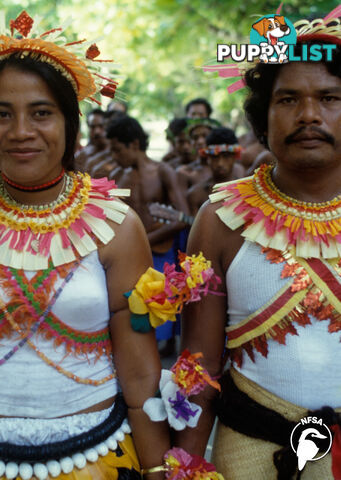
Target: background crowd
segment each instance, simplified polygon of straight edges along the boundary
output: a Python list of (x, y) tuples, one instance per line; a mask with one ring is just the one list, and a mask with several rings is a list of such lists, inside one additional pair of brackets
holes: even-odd
[[(76, 170), (90, 174), (94, 178), (108, 177), (115, 180), (119, 188), (132, 188), (132, 195), (127, 201), (139, 215), (147, 232), (153, 254), (154, 266), (161, 271), (164, 263), (176, 261), (178, 250), (184, 251), (190, 227), (200, 207), (208, 198), (214, 184), (233, 180), (251, 174), (258, 164), (273, 161), (270, 152), (264, 148), (250, 131), (238, 138), (233, 130), (215, 119), (212, 107), (206, 98), (194, 98), (183, 107), (183, 116), (173, 118), (164, 133), (169, 145), (168, 149), (158, 161), (150, 157), (153, 152), (148, 151), (148, 136), (141, 122), (129, 115), (127, 104), (119, 101), (111, 101), (105, 111), (98, 108), (91, 110), (86, 117), (88, 137), (84, 146), (79, 143), (76, 155)], [(160, 344), (160, 353), (165, 357), (175, 352), (174, 334), (179, 333), (179, 325), (170, 323), (157, 329), (158, 341), (167, 340)]]

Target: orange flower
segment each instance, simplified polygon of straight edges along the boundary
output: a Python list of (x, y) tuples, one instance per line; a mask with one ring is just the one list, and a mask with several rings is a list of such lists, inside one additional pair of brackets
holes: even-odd
[(192, 354), (186, 348), (171, 369), (174, 375), (174, 381), (180, 387), (180, 392), (186, 395), (195, 395), (205, 388), (208, 384), (220, 391), (220, 387), (219, 383), (212, 379), (207, 371), (201, 365), (198, 359), (203, 357), (202, 352)]

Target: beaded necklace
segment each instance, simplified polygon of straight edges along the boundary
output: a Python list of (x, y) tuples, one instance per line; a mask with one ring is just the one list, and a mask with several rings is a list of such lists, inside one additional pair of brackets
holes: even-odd
[(341, 218), (341, 211), (337, 211), (341, 204), (341, 195), (338, 196), (329, 201), (319, 203), (307, 202), (295, 199), (281, 192), (272, 181), (271, 173), (274, 167), (273, 165), (267, 166), (263, 165), (258, 173), (254, 176), (253, 181), (255, 188), (261, 197), (266, 199), (268, 203), (274, 206), (283, 213), (290, 213), (299, 218), (309, 219), (307, 220), (315, 219), (319, 221), (327, 221), (331, 218)]
[(1, 175), (4, 181), (11, 186), (16, 189), (20, 191), (29, 192), (39, 192), (47, 190), (58, 184), (62, 179), (64, 177), (65, 171), (63, 167), (62, 170), (60, 174), (52, 180), (43, 184), (32, 186), (26, 186), (19, 184), (16, 183), (10, 179), (2, 172)]
[(336, 258), (341, 256), (341, 195), (327, 202), (319, 203), (304, 202), (290, 197), (281, 192), (273, 183), (271, 177), (273, 166), (262, 165), (253, 176), (235, 181), (216, 185), (210, 198), (212, 202), (223, 201), (223, 206), (217, 210), (217, 214), (225, 224), (234, 230), (244, 225), (243, 236), (252, 242), (258, 243), (264, 247), (279, 250), (289, 250), (296, 256), (304, 258)]
[(67, 197), (71, 189), (72, 179), (69, 175), (65, 174), (63, 180), (63, 184), (60, 192), (56, 199), (51, 202), (47, 204), (39, 205), (35, 205), (23, 204), (15, 200), (10, 194), (7, 190), (4, 183), (0, 183), (0, 195), (4, 197), (8, 204), (12, 204), (25, 212), (26, 210), (39, 211), (47, 209), (53, 210), (56, 206), (64, 201)]

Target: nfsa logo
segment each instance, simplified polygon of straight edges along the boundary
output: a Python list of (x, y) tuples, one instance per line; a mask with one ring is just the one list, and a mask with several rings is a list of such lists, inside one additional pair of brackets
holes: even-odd
[(292, 449), (296, 453), (298, 460), (298, 468), (301, 472), (308, 461), (316, 461), (324, 457), (330, 450), (332, 443), (332, 435), (329, 429), (320, 418), (313, 416), (308, 416), (301, 419), (299, 423), (294, 428), (291, 434), (290, 441)]

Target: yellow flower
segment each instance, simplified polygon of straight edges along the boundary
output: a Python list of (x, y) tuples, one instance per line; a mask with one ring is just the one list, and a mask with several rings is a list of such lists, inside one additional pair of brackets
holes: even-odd
[[(150, 322), (154, 328), (165, 323), (167, 320), (176, 321), (175, 315), (177, 312), (178, 308), (176, 304), (172, 304), (167, 300), (164, 292), (165, 286), (165, 278), (164, 274), (150, 267), (140, 278), (137, 283), (128, 300), (130, 309), (132, 313), (138, 314), (142, 315), (148, 313)], [(148, 301), (153, 297), (158, 297), (160, 301)]]
[(171, 468), (178, 467), (181, 465), (179, 461), (174, 456), (170, 455), (168, 455), (166, 460), (166, 464)]
[(186, 263), (189, 262), (190, 266), (190, 274), (186, 280), (186, 282), (189, 288), (195, 288), (198, 284), (200, 285), (204, 283), (204, 278), (203, 280), (202, 272), (210, 268), (211, 268), (211, 262), (204, 257), (202, 252), (200, 252), (199, 255), (186, 256), (184, 261), (180, 263), (184, 271), (186, 271)]

